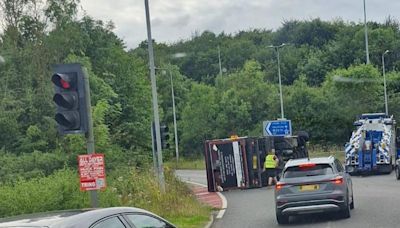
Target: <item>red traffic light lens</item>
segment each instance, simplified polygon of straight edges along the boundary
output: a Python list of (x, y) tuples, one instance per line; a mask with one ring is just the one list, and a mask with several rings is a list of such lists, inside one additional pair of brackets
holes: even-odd
[(64, 79), (60, 79), (60, 83), (63, 88), (65, 89), (69, 89), (71, 87), (69, 83), (68, 82), (63, 80)]
[(67, 74), (55, 73), (52, 77), (52, 82), (57, 86), (62, 88), (63, 89), (71, 89), (75, 87), (76, 79), (76, 75)]

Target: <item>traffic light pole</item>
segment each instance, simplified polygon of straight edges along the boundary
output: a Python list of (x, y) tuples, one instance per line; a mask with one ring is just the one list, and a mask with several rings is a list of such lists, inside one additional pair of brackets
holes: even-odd
[(154, 122), (152, 122), (151, 127), (152, 146), (153, 163), (155, 176), (158, 180), (158, 163), (156, 147), (155, 130)]
[[(95, 146), (93, 128), (92, 114), (91, 107), (90, 93), (89, 78), (88, 74), (85, 68), (83, 68), (83, 75), (85, 83), (85, 92), (86, 106), (88, 122), (88, 130), (85, 136), (86, 136), (87, 144), (87, 154), (91, 154), (95, 153)], [(98, 207), (98, 203), (97, 190), (91, 190), (90, 193), (91, 208), (96, 208)]]

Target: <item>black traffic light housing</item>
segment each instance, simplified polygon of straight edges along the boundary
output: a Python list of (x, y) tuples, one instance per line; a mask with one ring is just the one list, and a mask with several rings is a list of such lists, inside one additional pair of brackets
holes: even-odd
[(161, 124), (160, 127), (161, 140), (161, 144), (163, 149), (168, 149), (170, 147), (169, 142), (169, 132), (168, 134), (169, 129), (167, 125)]
[(88, 115), (86, 105), (85, 81), (82, 68), (80, 64), (62, 64), (54, 66), (54, 73), (51, 79), (54, 85), (55, 93), (52, 100), (56, 103), (57, 111), (55, 117), (56, 122), (58, 123), (58, 130), (60, 134), (73, 134), (86, 133), (88, 128)]

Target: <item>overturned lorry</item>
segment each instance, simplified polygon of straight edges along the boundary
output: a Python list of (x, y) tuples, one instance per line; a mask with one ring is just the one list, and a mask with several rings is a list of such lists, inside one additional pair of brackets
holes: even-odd
[(204, 151), (206, 166), (208, 186), (208, 191), (212, 192), (219, 191), (224, 191), (234, 189), (258, 188), (267, 185), (267, 178), (263, 170), (263, 166), (267, 153), (274, 150), (276, 155), (279, 159), (279, 163), (278, 170), (282, 170), (286, 162), (290, 159), (308, 157), (308, 152), (306, 146), (308, 139), (308, 133), (302, 132), (295, 136), (289, 136), (281, 137), (275, 136), (253, 137), (236, 137), (224, 139), (207, 140), (204, 145), (205, 149)]

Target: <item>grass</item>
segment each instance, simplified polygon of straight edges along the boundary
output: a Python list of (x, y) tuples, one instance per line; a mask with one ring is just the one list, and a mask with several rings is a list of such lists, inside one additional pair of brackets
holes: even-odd
[[(165, 218), (180, 227), (187, 227), (192, 228), (203, 227), (209, 220), (211, 208), (198, 202), (187, 185), (176, 178), (171, 169), (165, 168), (166, 194), (161, 193), (157, 180), (154, 176), (153, 172), (147, 169), (141, 170), (126, 167), (110, 172), (107, 176), (107, 189), (98, 193), (101, 207), (125, 206), (142, 208), (148, 210)], [(12, 183), (6, 183), (0, 184), (0, 217), (48, 211), (70, 209), (85, 208), (90, 207), (89, 200), (89, 193), (79, 191), (79, 181), (77, 171), (73, 169), (63, 169), (56, 172), (46, 177), (40, 177), (27, 180), (21, 178)]]
[(190, 217), (177, 217), (171, 218), (168, 220), (178, 227), (193, 228), (201, 228), (205, 226), (209, 221), (210, 217), (209, 218), (211, 210), (206, 217), (206, 215), (197, 215)]
[(178, 169), (184, 169), (199, 170), (203, 170), (206, 168), (204, 158), (190, 159), (185, 158), (181, 158), (179, 161), (178, 165), (176, 164), (176, 160), (168, 161), (164, 163), (164, 166), (171, 168)]
[(202, 227), (208, 222), (211, 211), (211, 209), (197, 201), (197, 200), (187, 185), (176, 178), (172, 169), (165, 167), (164, 171), (166, 184), (166, 194), (160, 193), (157, 181), (152, 172), (131, 170), (129, 175), (119, 174), (124, 178), (121, 182), (117, 177), (117, 183), (113, 185), (120, 198), (120, 204), (122, 205), (139, 207), (153, 212), (167, 219), (179, 227), (191, 227), (193, 228)]
[(341, 162), (345, 162), (345, 156), (344, 149), (340, 147), (334, 146), (327, 147), (315, 146), (309, 146), (309, 155), (311, 158), (316, 157), (323, 157), (332, 155), (333, 156), (336, 158), (338, 158)]

